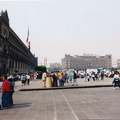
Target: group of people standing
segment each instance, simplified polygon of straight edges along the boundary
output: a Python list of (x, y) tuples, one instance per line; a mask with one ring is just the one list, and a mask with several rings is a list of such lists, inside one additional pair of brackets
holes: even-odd
[[(63, 72), (57, 71), (51, 73), (45, 72), (42, 74), (43, 86), (46, 87), (46, 78), (48, 77), (52, 77), (53, 81), (52, 83), (52, 87), (57, 87), (57, 86), (61, 87), (64, 86), (64, 83), (68, 83), (68, 85), (76, 86), (78, 85), (77, 78), (79, 78), (80, 77), (75, 70), (72, 73), (72, 78), (67, 72)], [(13, 105), (13, 97), (15, 81), (15, 77), (12, 75), (7, 75), (0, 78), (3, 80), (2, 87), (2, 97), (1, 108), (4, 109), (11, 108), (9, 107)], [(105, 75), (104, 74), (103, 72), (95, 74), (93, 71), (91, 75), (90, 76), (87, 72), (84, 78), (84, 81), (90, 81), (91, 78), (94, 80), (92, 81), (99, 80), (100, 76), (102, 81), (103, 80)], [(30, 80), (31, 79), (36, 79), (36, 76), (31, 76), (27, 74), (22, 74), (20, 78), (21, 78), (22, 86), (26, 84), (26, 82), (29, 86)], [(117, 85), (120, 89), (120, 73), (117, 71), (115, 71), (114, 74), (113, 83), (112, 81), (113, 87), (114, 90)]]
[(13, 100), (14, 86), (15, 84), (14, 77), (10, 76), (3, 76), (1, 79), (3, 80), (2, 89), (2, 96), (1, 109), (7, 109), (11, 107), (9, 106), (13, 106)]
[(30, 84), (30, 80), (34, 81), (32, 82), (36, 81), (37, 83), (37, 73), (33, 73), (33, 74), (28, 75), (30, 74), (22, 74), (20, 77), (22, 85), (22, 86), (27, 84), (28, 86)]
[(2, 101), (0, 107), (2, 109), (7, 109), (11, 107), (9, 106), (13, 106), (13, 97), (15, 82), (17, 80), (21, 80), (22, 86), (28, 84), (29, 86), (30, 82), (30, 78), (31, 79), (34, 81), (38, 81), (36, 80), (37, 76), (36, 74), (34, 75), (35, 74), (31, 75), (27, 74), (23, 74), (20, 76), (11, 75), (7, 74), (7, 75), (2, 76), (4, 77), (0, 77), (1, 80), (3, 81), (2, 86), (2, 98), (1, 96)]
[(53, 85), (51, 86), (55, 87), (60, 86), (58, 87), (64, 86), (64, 83), (72, 84), (72, 86), (77, 85), (78, 85), (77, 80), (78, 76), (75, 70), (73, 73), (73, 77), (71, 77), (67, 74), (69, 73), (64, 72), (56, 71), (51, 73), (45, 72), (42, 74), (43, 86), (46, 87), (46, 78), (48, 77), (52, 77), (53, 81), (52, 83)]
[(105, 73), (103, 72), (105, 71), (95, 73), (94, 71), (87, 73), (86, 71), (84, 77), (84, 82), (87, 82), (88, 81), (89, 83), (90, 79), (94, 81), (102, 79), (100, 80), (104, 80)]
[(22, 87), (24, 84), (25, 86), (27, 82), (28, 86), (30, 82), (30, 75), (26, 74), (27, 75), (23, 74), (21, 76)]

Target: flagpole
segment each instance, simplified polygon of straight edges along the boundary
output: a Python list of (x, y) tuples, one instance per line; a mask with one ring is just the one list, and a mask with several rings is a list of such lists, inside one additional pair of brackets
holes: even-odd
[[(29, 35), (29, 24), (28, 26), (28, 32), (26, 42), (27, 42), (27, 46), (29, 50), (28, 55), (29, 58), (30, 56), (30, 48)], [(28, 73), (29, 75), (31, 70), (30, 67), (31, 69), (30, 65), (30, 61), (28, 61), (29, 66), (28, 67)]]
[(29, 24), (28, 26), (28, 32), (26, 42), (28, 42), (29, 36)]

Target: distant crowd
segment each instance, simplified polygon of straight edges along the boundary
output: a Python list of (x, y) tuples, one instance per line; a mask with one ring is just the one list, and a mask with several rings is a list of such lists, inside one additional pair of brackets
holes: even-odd
[(71, 71), (62, 72), (58, 71), (52, 72), (51, 73), (45, 72), (42, 74), (42, 78), (44, 85), (45, 88), (46, 86), (46, 78), (48, 77), (52, 77), (53, 79), (53, 84), (52, 86), (54, 87), (61, 86), (59, 87), (64, 86), (64, 83), (68, 83), (69, 85), (76, 86), (78, 85), (78, 78), (83, 78), (84, 80), (84, 82), (90, 82), (91, 80), (93, 81), (100, 80), (104, 80), (105, 74), (105, 72), (104, 71), (100, 72), (93, 72), (95, 71), (89, 72), (85, 72), (87, 71), (80, 73), (76, 72), (78, 71), (73, 70)]
[(65, 83), (69, 84), (67, 85), (78, 86), (78, 78), (83, 78), (84, 82), (96, 81), (100, 80), (104, 80), (105, 77), (109, 77), (109, 76), (111, 77), (112, 75), (113, 80), (112, 85), (113, 83), (113, 88), (114, 90), (116, 86), (120, 87), (120, 73), (116, 70), (110, 72), (110, 75), (107, 74), (109, 73), (104, 71), (98, 72), (100, 71), (96, 72), (93, 71), (89, 72), (85, 71), (80, 73), (74, 70), (70, 71), (63, 72), (57, 71), (51, 73), (45, 72), (42, 74), (43, 86), (46, 87), (46, 78), (48, 77), (52, 77), (52, 87), (57, 87), (57, 86), (61, 87), (64, 86)]

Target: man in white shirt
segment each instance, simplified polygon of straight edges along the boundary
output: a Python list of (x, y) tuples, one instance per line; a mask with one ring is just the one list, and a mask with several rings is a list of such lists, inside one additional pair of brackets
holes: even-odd
[(30, 82), (30, 75), (26, 74), (28, 75), (26, 75), (27, 81), (28, 86)]
[(46, 86), (46, 79), (47, 75), (45, 71), (42, 75), (42, 78), (43, 82), (45, 88)]

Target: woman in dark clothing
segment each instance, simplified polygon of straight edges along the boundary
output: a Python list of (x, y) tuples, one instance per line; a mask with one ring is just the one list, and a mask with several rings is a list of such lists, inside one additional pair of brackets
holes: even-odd
[(119, 73), (115, 73), (114, 78), (112, 84), (113, 84), (113, 88), (114, 90), (117, 85), (120, 89), (120, 80)]
[(51, 86), (56, 87), (58, 86), (57, 83), (57, 77), (56, 73), (53, 73), (52, 75), (53, 81), (53, 85)]
[(78, 85), (77, 80), (78, 76), (75, 70), (74, 72), (73, 82), (72, 86), (76, 85), (77, 87)]
[(14, 79), (10, 78), (8, 79), (10, 83), (10, 92), (9, 93), (10, 105), (11, 107), (13, 104), (13, 99), (14, 87), (15, 84)]

